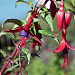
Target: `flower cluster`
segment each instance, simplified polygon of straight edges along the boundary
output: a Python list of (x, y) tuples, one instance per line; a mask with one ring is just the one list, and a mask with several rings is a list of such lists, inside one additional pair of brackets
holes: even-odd
[(62, 28), (62, 40), (58, 47), (56, 49), (52, 50), (47, 50), (47, 52), (51, 52), (58, 53), (62, 51), (63, 55), (63, 61), (62, 68), (65, 68), (65, 56), (66, 58), (66, 65), (69, 66), (69, 70), (70, 69), (69, 56), (68, 55), (69, 51), (68, 48), (73, 49), (71, 50), (75, 50), (75, 47), (71, 46), (66, 40), (66, 30), (69, 25), (69, 24), (71, 20), (71, 12), (68, 10), (65, 14), (64, 9), (64, 0), (62, 0), (59, 7), (60, 7), (58, 12), (57, 13), (57, 24), (59, 29), (59, 33), (60, 32)]
[[(13, 55), (15, 60), (16, 58), (19, 54), (19, 61), (20, 71), (20, 75), (21, 75), (21, 66), (22, 68), (21, 64), (21, 60), (20, 56), (21, 54), (20, 50), (22, 47), (26, 47), (26, 42), (29, 38), (33, 37), (32, 41), (33, 39), (33, 41), (30, 47), (31, 56), (32, 55), (33, 55), (32, 53), (34, 52), (32, 51), (36, 45), (37, 46), (39, 47), (39, 50), (37, 54), (33, 54), (36, 55), (37, 57), (39, 53), (40, 55), (40, 46), (45, 44), (41, 41), (42, 35), (43, 34), (39, 33), (39, 30), (42, 30), (37, 21), (35, 22), (33, 22), (34, 17), (36, 19), (37, 19), (41, 13), (39, 12), (40, 10), (44, 10), (42, 9), (44, 8), (46, 4), (49, 0), (45, 0), (45, 1), (42, 6), (41, 6), (39, 11), (38, 10), (40, 4), (39, 1), (41, 0), (38, 0), (33, 10), (32, 11), (31, 15), (28, 19), (26, 24), (25, 25), (21, 25), (20, 27), (10, 30), (2, 30), (5, 32), (15, 33), (16, 32), (21, 32), (22, 30), (21, 36), (19, 40), (18, 45), (17, 43), (16, 45), (14, 41), (15, 46), (15, 48), (10, 56), (10, 58), (6, 61), (1, 70), (0, 75), (2, 75), (6, 67), (9, 63), (13, 57)], [(56, 49), (50, 50), (45, 50), (48, 52), (58, 53), (61, 52), (63, 53), (63, 60), (62, 69), (63, 67), (65, 71), (65, 56), (66, 58), (66, 65), (69, 66), (69, 70), (70, 68), (69, 57), (68, 55), (69, 51), (68, 47), (69, 48), (73, 50), (75, 50), (75, 47), (72, 46), (67, 42), (66, 37), (66, 30), (68, 27), (71, 20), (71, 14), (70, 10), (67, 10), (66, 14), (64, 11), (64, 0), (61, 0), (61, 3), (59, 4), (58, 5), (57, 1), (53, 0), (51, 0), (50, 9), (49, 11), (51, 15), (53, 21), (54, 17), (55, 19), (56, 11), (56, 3), (59, 7), (59, 10), (58, 10), (56, 18), (57, 18), (57, 23), (59, 30), (59, 32), (62, 31), (62, 40), (58, 47)], [(32, 25), (32, 23), (34, 24), (34, 28), (36, 32), (34, 33)], [(58, 33), (57, 35), (53, 34), (54, 35), (55, 35), (53, 38), (56, 36), (58, 36)], [(70, 2), (69, 5), (71, 6)], [(15, 75), (17, 75), (16, 73)]]

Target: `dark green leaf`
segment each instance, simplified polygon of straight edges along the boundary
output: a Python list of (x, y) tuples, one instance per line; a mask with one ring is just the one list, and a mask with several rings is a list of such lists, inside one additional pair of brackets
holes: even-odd
[(6, 57), (6, 52), (4, 50), (0, 49), (0, 53), (5, 57)]
[(69, 4), (65, 2), (64, 1), (65, 6), (64, 4), (65, 7), (73, 12), (74, 10), (71, 5), (70, 7)]
[(35, 56), (40, 57), (39, 54), (35, 53), (31, 53), (31, 56), (34, 57)]
[(37, 18), (33, 18), (33, 22), (39, 22), (41, 20)]
[(27, 54), (29, 51), (29, 49), (22, 47), (22, 50), (21, 51), (25, 54)]
[(19, 27), (17, 24), (15, 24), (12, 29), (15, 29)]
[(27, 23), (26, 20), (21, 20), (23, 26), (24, 25)]
[(47, 18), (45, 18), (48, 24), (48, 26), (49, 24), (52, 31), (53, 31), (53, 26), (52, 21), (53, 23), (51, 15), (50, 16), (50, 12), (46, 17)]
[(3, 23), (3, 27), (6, 23), (14, 23), (20, 26), (22, 26), (22, 22), (20, 20), (16, 19), (8, 19)]
[(75, 0), (71, 0), (71, 2), (73, 6), (74, 8), (75, 6)]
[(53, 24), (52, 18), (50, 14), (51, 13), (42, 13), (41, 15), (40, 13), (40, 18), (44, 20), (50, 27), (53, 32), (53, 26), (52, 22)]
[(33, 40), (26, 40), (26, 43), (33, 42)]
[(27, 14), (25, 20), (28, 21), (28, 19), (31, 15), (31, 12), (30, 12), (28, 13)]
[(39, 33), (52, 37), (56, 37), (51, 33), (53, 32), (49, 32), (45, 30), (39, 30)]
[(28, 65), (30, 61), (31, 54), (29, 51), (27, 55), (28, 61)]
[(9, 71), (11, 71), (15, 68), (19, 66), (17, 65), (15, 65), (5, 70), (5, 73)]
[(31, 54), (29, 50), (29, 49), (22, 47), (22, 50), (21, 51), (25, 54), (27, 55), (28, 63), (29, 65)]
[(58, 44), (59, 42), (58, 38), (53, 35), (52, 33), (45, 30), (39, 30), (39, 33), (52, 37)]
[(16, 1), (15, 6), (16, 8), (17, 4), (22, 3), (24, 3), (28, 5), (32, 8), (33, 8), (32, 0), (28, 1), (24, 1), (23, 0), (19, 1)]
[(3, 30), (0, 34), (0, 36), (4, 35), (8, 35), (11, 39), (15, 39), (14, 34), (13, 33), (3, 32)]

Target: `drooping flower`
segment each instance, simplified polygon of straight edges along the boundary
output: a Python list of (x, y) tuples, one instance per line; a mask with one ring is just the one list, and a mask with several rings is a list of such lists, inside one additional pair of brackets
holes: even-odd
[(23, 30), (24, 30), (29, 34), (36, 40), (40, 43), (44, 45), (41, 40), (40, 40), (31, 32), (29, 28), (30, 28), (30, 25), (33, 19), (34, 15), (32, 14), (29, 18), (26, 25), (24, 26), (22, 26), (18, 28), (11, 30), (4, 30), (4, 32), (9, 32), (13, 33), (22, 31)]
[(60, 32), (61, 30), (62, 29), (65, 16), (64, 9), (64, 3), (65, 2), (61, 1), (60, 6), (60, 8), (58, 12), (57, 13), (57, 17), (56, 15), (57, 19), (57, 24)]
[(75, 50), (75, 47), (71, 46), (66, 40), (66, 28), (64, 23), (62, 33), (62, 40), (58, 47), (55, 49), (51, 50), (47, 50), (47, 52), (51, 52), (56, 53), (63, 52), (63, 61), (62, 68), (66, 67), (65, 66), (65, 54), (66, 56), (66, 65), (68, 65), (69, 67), (70, 70), (70, 67), (68, 54), (69, 53), (68, 48), (73, 49), (71, 50)]
[(70, 65), (68, 53), (69, 53), (68, 47), (66, 46), (62, 52), (63, 54), (63, 61), (62, 68), (65, 68), (65, 56), (66, 58), (66, 65), (69, 66), (69, 70), (70, 69)]
[[(38, 24), (38, 22), (35, 22), (34, 25), (35, 25), (36, 35), (37, 38), (40, 39), (42, 38), (42, 36), (39, 32), (38, 34), (39, 29), (40, 31), (41, 29)], [(32, 54), (33, 47), (34, 48), (37, 44), (39, 46), (39, 50), (38, 54), (40, 54), (40, 47), (41, 45), (37, 40), (33, 39), (33, 44), (32, 42), (30, 49)]]

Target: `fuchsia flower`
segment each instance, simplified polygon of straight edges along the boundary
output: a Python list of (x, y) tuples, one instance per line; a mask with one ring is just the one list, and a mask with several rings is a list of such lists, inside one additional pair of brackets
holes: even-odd
[(71, 50), (75, 50), (75, 47), (71, 46), (66, 40), (66, 30), (65, 25), (63, 25), (62, 36), (62, 40), (58, 47), (55, 49), (51, 50), (47, 50), (47, 52), (51, 52), (58, 53), (62, 51), (63, 53), (63, 61), (62, 68), (65, 68), (65, 54), (66, 56), (66, 65), (69, 66), (69, 70), (70, 68), (69, 60), (68, 53), (69, 53), (68, 48), (73, 49)]
[(66, 30), (67, 28), (68, 27), (71, 20), (71, 12), (68, 10), (65, 14), (65, 20)]
[(61, 30), (62, 29), (65, 16), (64, 9), (64, 3), (63, 0), (60, 4), (60, 8), (57, 14), (57, 24), (60, 32)]
[[(38, 26), (38, 22), (33, 23), (35, 24), (36, 35), (38, 39), (41, 39), (42, 37), (43, 36), (39, 33), (37, 32), (42, 29)], [(33, 44), (32, 42), (30, 49), (32, 54), (33, 47), (34, 48), (37, 44), (39, 46), (39, 50), (38, 54), (40, 54), (40, 48), (41, 44), (37, 41), (34, 39), (33, 40)]]
[(41, 40), (40, 40), (31, 32), (29, 28), (30, 28), (30, 25), (34, 17), (36, 16), (34, 12), (29, 18), (26, 25), (24, 26), (22, 26), (18, 28), (11, 30), (4, 30), (4, 32), (9, 32), (13, 33), (23, 31), (21, 30), (25, 30), (29, 36), (29, 33), (33, 38), (43, 45), (44, 45)]
[(71, 20), (71, 12), (69, 11), (68, 10), (65, 14), (63, 9), (64, 5), (64, 1), (62, 0), (61, 5), (60, 3), (60, 8), (57, 14), (57, 22), (59, 29), (60, 32), (63, 27), (62, 34), (62, 40), (58, 47), (55, 49), (51, 50), (47, 50), (47, 52), (51, 52), (56, 53), (63, 52), (63, 61), (62, 68), (64, 68), (64, 75), (65, 75), (65, 56), (66, 58), (66, 65), (69, 66), (69, 70), (70, 69), (69, 56), (68, 55), (69, 51), (68, 48), (73, 49), (71, 50), (75, 50), (75, 47), (71, 46), (66, 40), (66, 30), (69, 25), (69, 24)]

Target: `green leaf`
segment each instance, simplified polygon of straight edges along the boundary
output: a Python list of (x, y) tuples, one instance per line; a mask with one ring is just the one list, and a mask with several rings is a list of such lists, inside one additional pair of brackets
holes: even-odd
[(4, 50), (0, 49), (0, 53), (5, 57), (6, 57), (6, 52)]
[(25, 54), (27, 54), (29, 51), (29, 49), (22, 47), (22, 50), (21, 51)]
[(33, 22), (39, 22), (41, 20), (37, 18), (33, 18)]
[(44, 12), (48, 12), (48, 9), (47, 8), (43, 8)]
[(17, 67), (19, 66), (17, 65), (15, 65), (5, 70), (5, 73), (12, 70)]
[(3, 32), (3, 30), (0, 34), (0, 36), (4, 35), (8, 35), (11, 39), (15, 39), (14, 34), (13, 33)]
[(27, 23), (26, 20), (21, 20), (23, 26), (24, 25)]
[(16, 24), (20, 26), (22, 26), (22, 22), (20, 20), (16, 19), (8, 19), (3, 23), (2, 27), (3, 26), (7, 23), (12, 23)]
[(53, 24), (52, 18), (50, 14), (51, 13), (44, 13), (40, 14), (40, 16), (41, 20), (42, 19), (50, 26), (51, 30), (52, 32), (53, 30), (53, 26), (52, 22)]
[(26, 40), (26, 43), (33, 42), (33, 40)]
[(74, 10), (72, 6), (69, 6), (69, 4), (65, 2), (64, 3), (65, 5), (63, 6), (67, 7), (65, 8), (72, 11), (73, 13)]
[(31, 12), (28, 12), (26, 16), (25, 20), (28, 21), (28, 19), (31, 15)]
[(75, 0), (71, 0), (71, 2), (73, 6), (74, 8), (75, 6)]
[(29, 65), (31, 54), (29, 50), (29, 49), (22, 47), (22, 50), (21, 51), (25, 54), (27, 55), (28, 63)]
[(15, 24), (12, 29), (15, 29), (19, 27), (17, 24)]
[(32, 1), (34, 0), (27, 1), (19, 0), (21, 1), (16, 1), (15, 6), (15, 7), (20, 3), (24, 3), (28, 5), (33, 9), (33, 6)]
[(28, 65), (30, 61), (31, 54), (29, 51), (27, 55), (28, 61)]
[(52, 37), (59, 45), (59, 41), (58, 38), (54, 36), (51, 32), (44, 30), (39, 30), (39, 33), (44, 34), (44, 35)]
[(53, 23), (51, 15), (50, 16), (50, 12), (46, 17), (47, 18), (45, 18), (48, 24), (48, 26), (49, 24), (52, 31), (53, 31), (53, 26), (52, 21)]
[(39, 30), (39, 33), (52, 37), (56, 37), (51, 33), (53, 32), (49, 32), (45, 30)]

